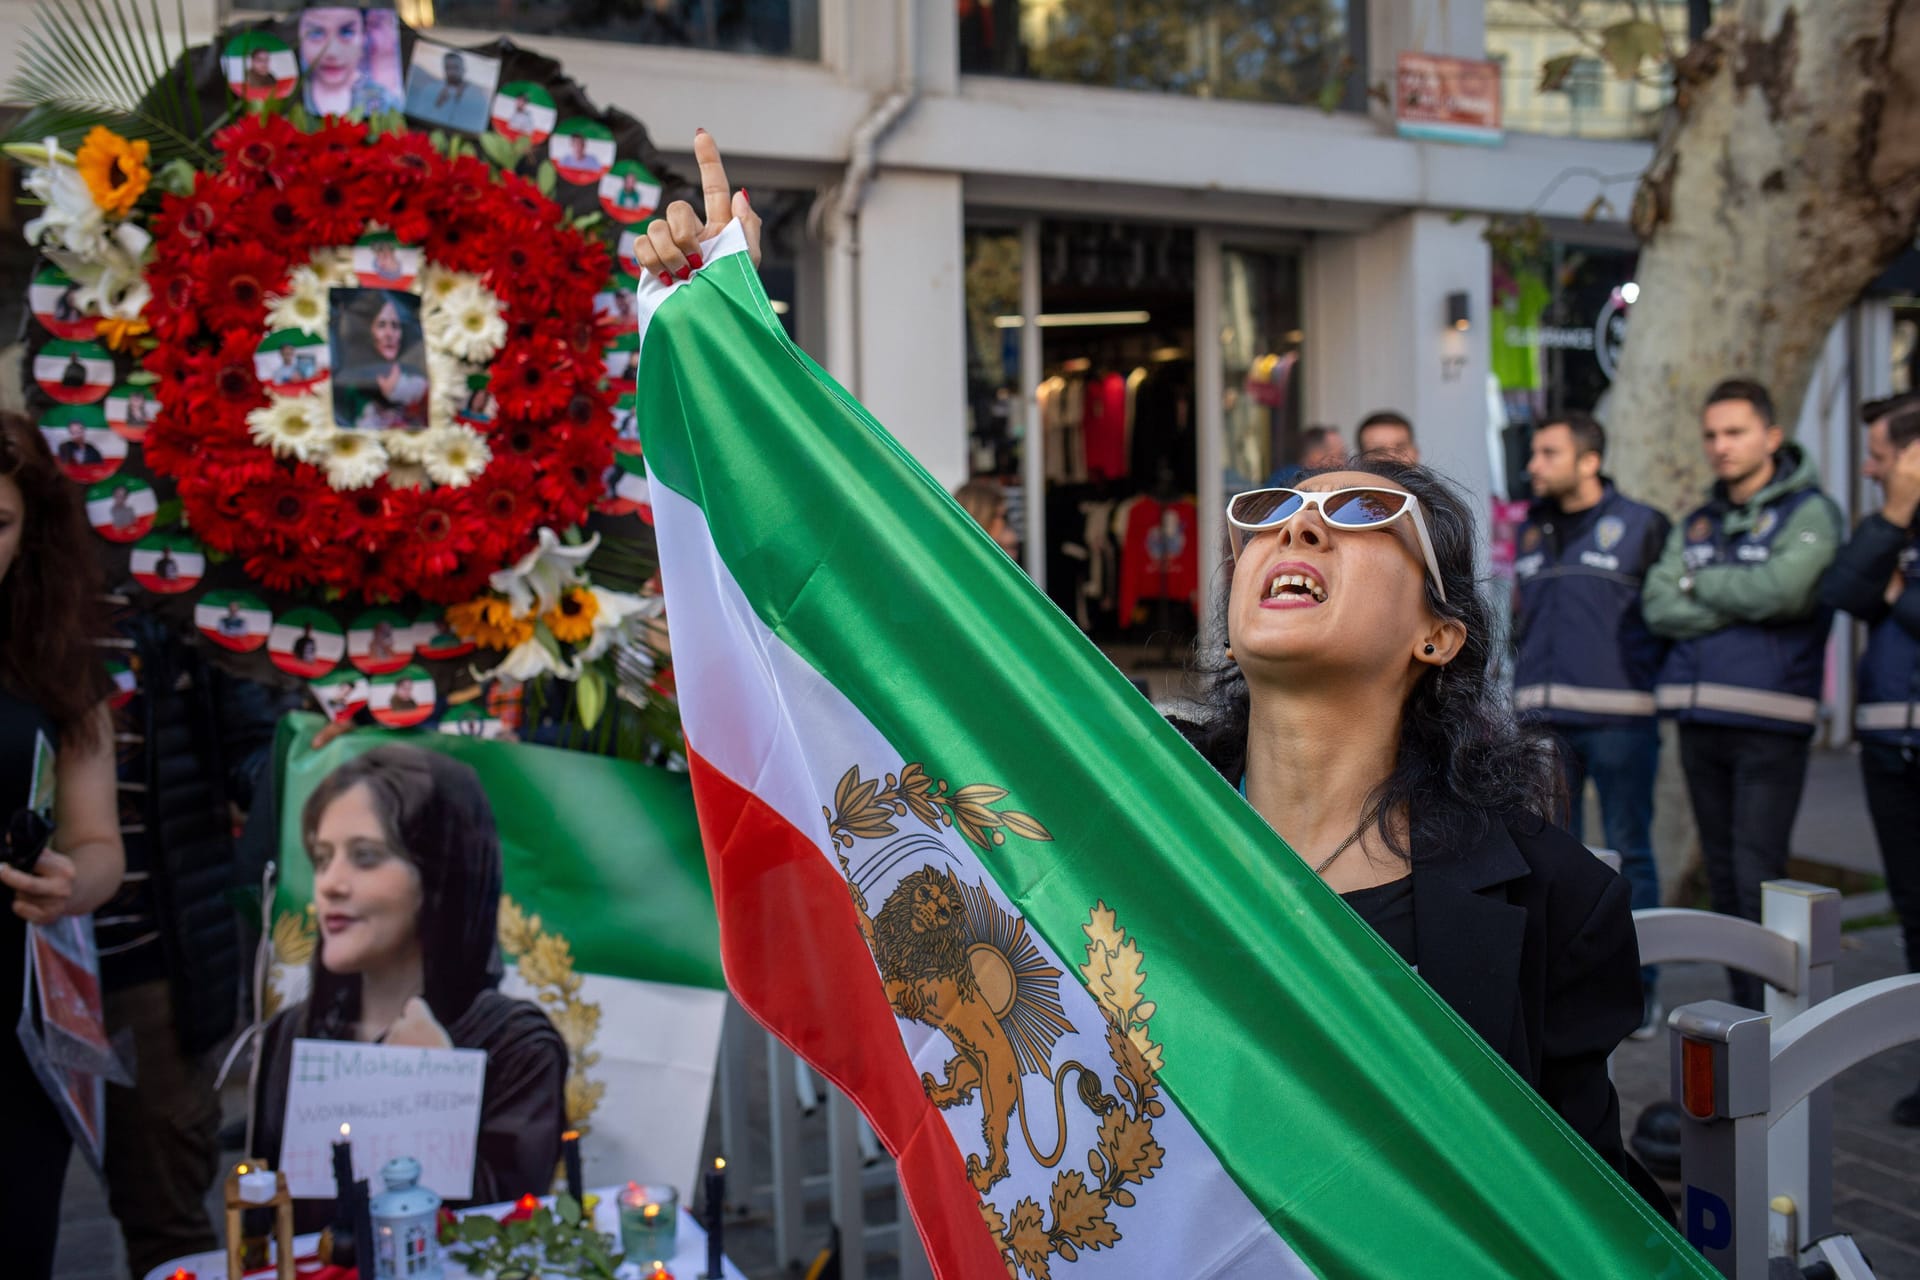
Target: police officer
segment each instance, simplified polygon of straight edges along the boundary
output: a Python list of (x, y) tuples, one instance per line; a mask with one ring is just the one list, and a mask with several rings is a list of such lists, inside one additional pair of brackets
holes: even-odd
[[(1516, 710), (1551, 727), (1561, 741), (1571, 806), (1569, 828), (1577, 837), (1583, 832), (1583, 792), (1587, 777), (1596, 784), (1607, 845), (1619, 854), (1635, 910), (1660, 906), (1660, 885), (1650, 837), (1659, 742), (1653, 685), (1668, 646), (1645, 625), (1640, 602), (1642, 584), (1668, 538), (1670, 523), (1662, 513), (1622, 496), (1602, 472), (1606, 438), (1601, 424), (1585, 412), (1571, 411), (1547, 418), (1533, 434), (1528, 472), (1536, 499), (1519, 534), (1515, 564)], [(1644, 1019), (1634, 1038), (1650, 1038), (1661, 1027), (1654, 968), (1643, 969)]]
[[(1718, 478), (1708, 499), (1677, 526), (1645, 585), (1643, 608), (1651, 629), (1674, 640), (1655, 692), (1660, 710), (1680, 723), (1681, 758), (1697, 822), (1715, 911), (1759, 920), (1761, 882), (1784, 874), (1791, 831), (1805, 781), (1810, 739), (1817, 722), (1831, 612), (1817, 600), (1821, 577), (1833, 559), (1842, 533), (1838, 509), (1821, 490), (1813, 462), (1799, 446), (1785, 442), (1768, 390), (1756, 381), (1733, 378), (1714, 387), (1701, 414), (1706, 457)], [(1745, 974), (1732, 974), (1733, 999), (1746, 1007), (1761, 1007), (1762, 984)]]
[[(1865, 476), (1882, 486), (1883, 506), (1865, 517), (1836, 558), (1822, 583), (1821, 599), (1869, 625), (1871, 632), (1859, 668), (1859, 704), (1855, 713), (1866, 796), (1881, 851), (1889, 893), (1902, 926), (1909, 969), (1920, 973), (1920, 530), (1914, 517), (1920, 508), (1920, 391), (1862, 406), (1868, 428)], [(1903, 1126), (1920, 1127), (1920, 1088), (1895, 1103), (1892, 1119)]]

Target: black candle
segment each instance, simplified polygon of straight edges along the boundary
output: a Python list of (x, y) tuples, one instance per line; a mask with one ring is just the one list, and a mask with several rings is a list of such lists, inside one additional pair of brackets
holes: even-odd
[(585, 1204), (581, 1156), (579, 1146), (579, 1133), (573, 1129), (563, 1133), (563, 1156), (568, 1193), (584, 1210)]
[(723, 1276), (723, 1252), (722, 1231), (724, 1212), (726, 1162), (724, 1158), (715, 1158), (712, 1166), (704, 1175), (704, 1192), (707, 1214), (708, 1259), (706, 1273), (708, 1280), (720, 1280)]
[(340, 1139), (332, 1144), (331, 1150), (336, 1202), (335, 1221), (344, 1224), (350, 1224), (350, 1202), (353, 1183), (352, 1152), (350, 1141), (350, 1124), (342, 1123), (340, 1127)]
[(357, 1271), (360, 1280), (374, 1280), (377, 1268), (376, 1259), (376, 1247), (370, 1208), (370, 1189), (368, 1180), (357, 1180), (352, 1186), (353, 1215)]

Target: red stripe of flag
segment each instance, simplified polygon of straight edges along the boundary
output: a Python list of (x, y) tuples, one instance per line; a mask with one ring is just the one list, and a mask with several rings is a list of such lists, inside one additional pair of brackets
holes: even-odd
[(904, 1045), (872, 956), (861, 935), (847, 885), (814, 842), (763, 801), (689, 748), (690, 773), (719, 916), (722, 959), (730, 988), (743, 1006), (775, 1036), (848, 1095), (859, 1108), (896, 1161), (908, 1204), (936, 1275), (943, 1280), (978, 1280), (1006, 1275), (1006, 1267), (980, 1213), (978, 1195), (964, 1173), (964, 1161), (944, 1118), (928, 1099)]

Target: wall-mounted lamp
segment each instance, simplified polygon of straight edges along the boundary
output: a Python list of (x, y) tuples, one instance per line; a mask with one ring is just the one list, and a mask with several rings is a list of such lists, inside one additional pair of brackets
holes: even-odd
[(1446, 298), (1446, 314), (1449, 327), (1460, 332), (1465, 332), (1471, 329), (1470, 298), (1466, 291), (1456, 291), (1448, 294)]

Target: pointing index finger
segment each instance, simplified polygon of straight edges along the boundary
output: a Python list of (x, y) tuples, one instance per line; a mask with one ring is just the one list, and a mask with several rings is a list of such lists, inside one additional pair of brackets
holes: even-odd
[(694, 153), (699, 172), (703, 192), (707, 231), (712, 234), (731, 220), (731, 190), (719, 150), (711, 135), (705, 129), (698, 129), (694, 141)]

